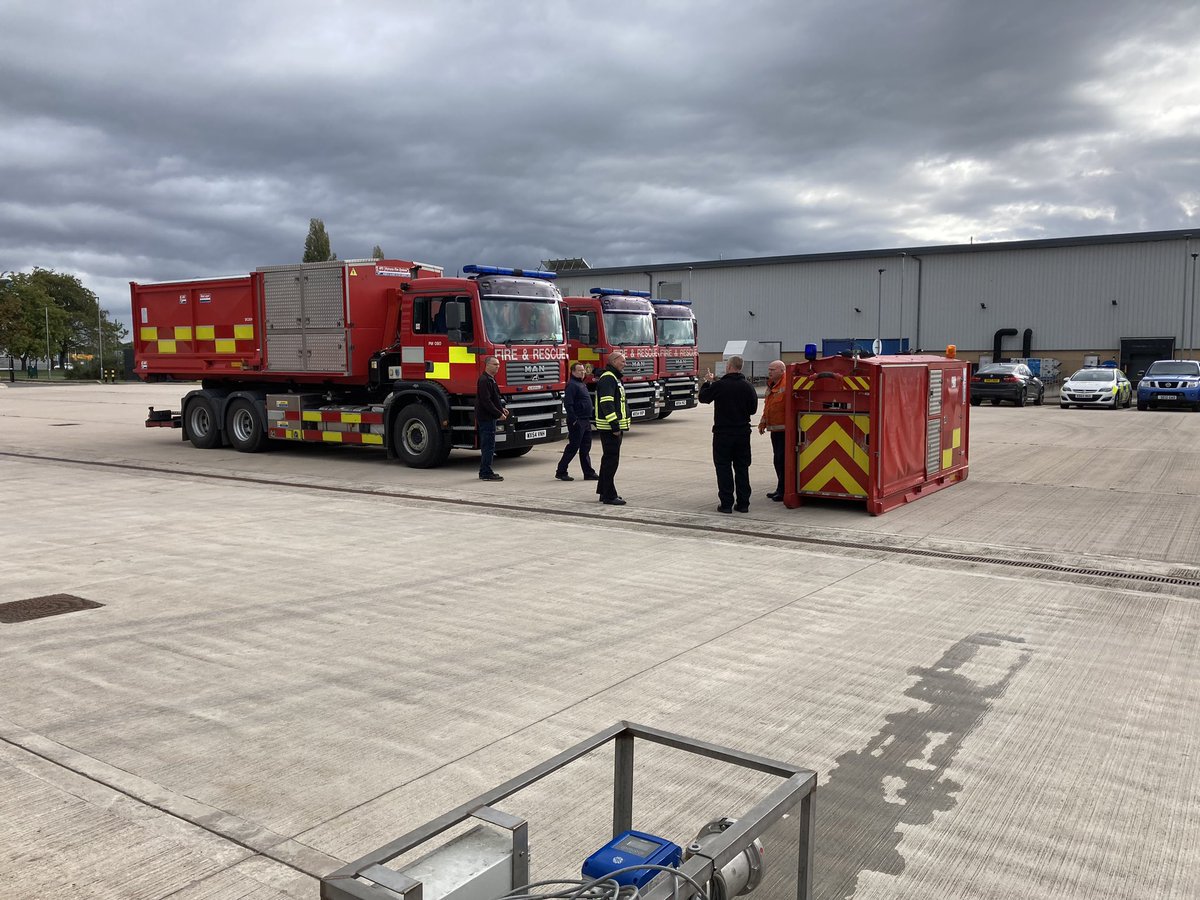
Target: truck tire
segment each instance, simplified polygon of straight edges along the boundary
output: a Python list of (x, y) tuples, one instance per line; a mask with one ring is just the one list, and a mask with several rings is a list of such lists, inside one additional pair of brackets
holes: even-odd
[(499, 449), (495, 451), (495, 456), (498, 458), (512, 459), (521, 457), (529, 453), (533, 449), (530, 445), (525, 447), (504, 449)]
[(393, 439), (395, 453), (406, 465), (416, 468), (432, 468), (442, 465), (449, 456), (450, 447), (433, 412), (419, 404), (411, 404), (401, 409), (394, 420)]
[(209, 398), (201, 396), (193, 399), (187, 407), (185, 424), (189, 440), (198, 449), (213, 449), (221, 446), (222, 442), (214, 404)]
[(671, 409), (664, 409), (658, 413), (657, 418), (659, 420), (667, 419), (671, 414), (675, 410)]
[(257, 408), (253, 402), (245, 398), (239, 398), (230, 403), (227, 409), (225, 431), (231, 446), (239, 452), (252, 453), (265, 449), (266, 439), (265, 429)]

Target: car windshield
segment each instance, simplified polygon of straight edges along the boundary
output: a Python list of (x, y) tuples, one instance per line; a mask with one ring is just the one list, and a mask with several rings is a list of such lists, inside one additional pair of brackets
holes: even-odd
[(657, 322), (658, 344), (669, 346), (690, 346), (695, 344), (693, 319), (673, 319), (659, 318)]
[(1111, 382), (1115, 380), (1115, 371), (1111, 370), (1083, 370), (1073, 374), (1069, 380), (1075, 382)]
[(1152, 364), (1145, 374), (1149, 376), (1176, 375), (1200, 375), (1200, 364), (1192, 361), (1178, 360), (1180, 361), (1158, 361)]
[(544, 301), (491, 295), (482, 298), (482, 311), (486, 335), (496, 343), (544, 344), (563, 342), (563, 328), (557, 302), (552, 300)]
[(978, 371), (978, 375), (1010, 375), (1016, 373), (1018, 368), (1017, 364), (991, 364), (981, 367)]
[(608, 342), (614, 346), (653, 345), (655, 341), (651, 316), (644, 313), (632, 313), (605, 311), (603, 315)]

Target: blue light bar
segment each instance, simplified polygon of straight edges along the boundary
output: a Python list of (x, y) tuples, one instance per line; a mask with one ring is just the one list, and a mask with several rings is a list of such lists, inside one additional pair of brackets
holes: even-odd
[(651, 298), (651, 293), (647, 291), (637, 291), (626, 289), (603, 288), (595, 287), (590, 289), (590, 293), (597, 296), (625, 296), (647, 298)]
[(509, 268), (471, 264), (463, 267), (462, 271), (469, 274), (486, 275), (495, 275), (525, 277), (538, 278), (548, 280), (553, 280), (557, 278), (557, 273), (539, 270), (525, 270), (518, 268)]
[(675, 299), (677, 300), (665, 299), (650, 299), (652, 304), (692, 306), (692, 300)]

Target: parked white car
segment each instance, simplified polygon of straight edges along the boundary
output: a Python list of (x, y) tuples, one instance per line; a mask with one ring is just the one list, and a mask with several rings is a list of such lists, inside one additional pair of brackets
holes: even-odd
[(1110, 367), (1082, 368), (1070, 376), (1062, 385), (1060, 391), (1060, 407), (1066, 409), (1072, 406), (1083, 407), (1099, 407), (1113, 409), (1132, 406), (1132, 384), (1121, 370)]

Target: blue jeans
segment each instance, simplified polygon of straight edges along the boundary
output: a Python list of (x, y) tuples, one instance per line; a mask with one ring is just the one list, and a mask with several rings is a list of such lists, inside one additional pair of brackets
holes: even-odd
[(477, 424), (481, 456), (479, 473), (480, 477), (486, 477), (494, 474), (492, 466), (495, 450), (496, 420), (479, 418)]

